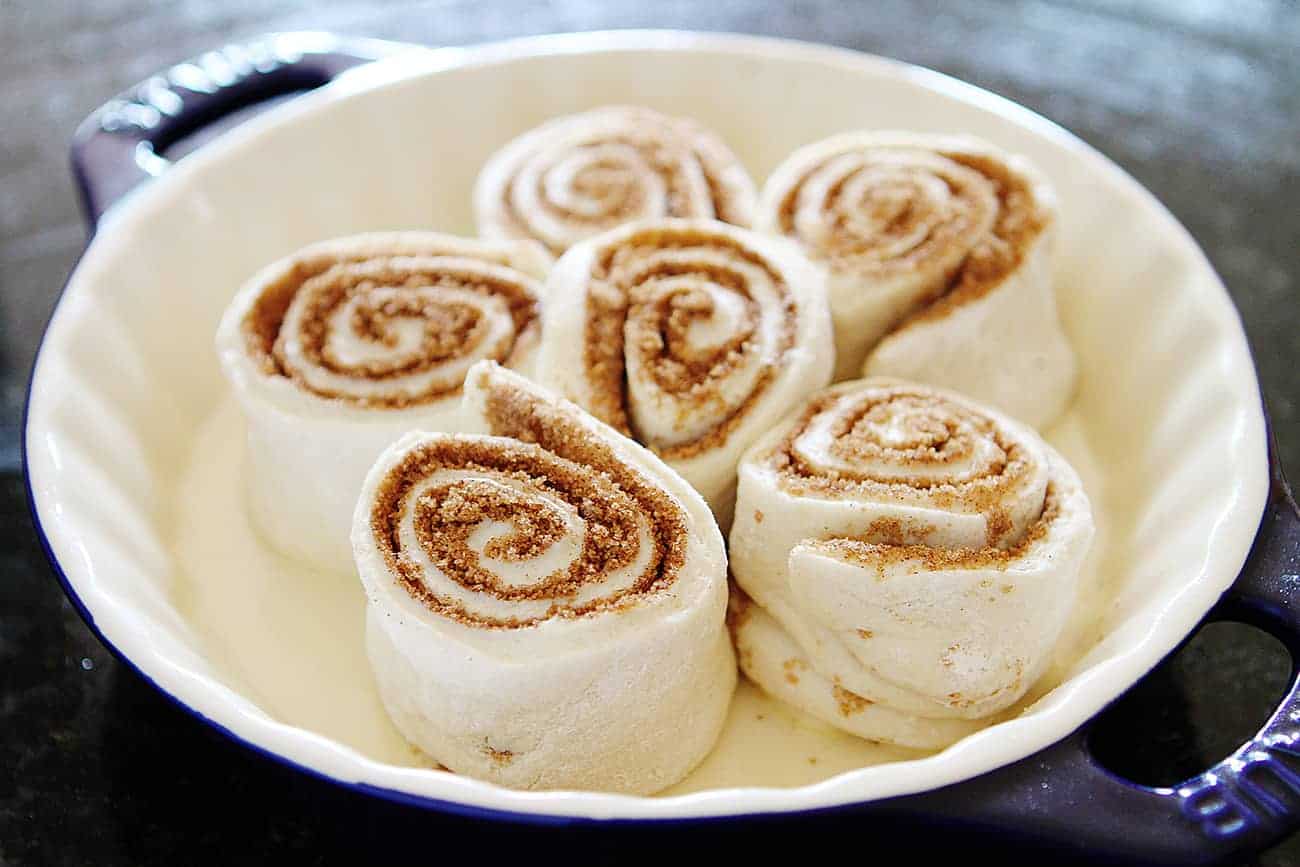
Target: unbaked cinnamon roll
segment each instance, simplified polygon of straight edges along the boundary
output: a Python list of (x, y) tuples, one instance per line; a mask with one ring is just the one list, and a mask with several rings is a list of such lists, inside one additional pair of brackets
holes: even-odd
[(666, 217), (716, 219), (745, 227), (752, 223), (756, 191), (743, 165), (718, 137), (692, 120), (665, 115), (642, 106), (609, 106), (554, 119), (510, 142), (485, 165), (476, 184), (475, 203), (480, 235), (493, 238), (532, 238), (542, 242), (558, 255), (574, 243), (632, 220)]
[(890, 132), (859, 132), (840, 135), (800, 148), (775, 170), (764, 187), (756, 227), (796, 239), (810, 257), (828, 266), (831, 304), (836, 328), (837, 380), (864, 375), (894, 376), (949, 387), (993, 405), (1030, 424), (1041, 427), (1059, 416), (1071, 397), (1077, 362), (1060, 325), (1053, 285), (1051, 250), (1056, 221), (1054, 192), (1028, 161), (971, 138)]
[(925, 748), (942, 747), (987, 723), (988, 718), (1016, 702), (1042, 673), (1067, 620), (1093, 533), (1090, 505), (1077, 475), (1064, 459), (1027, 426), (951, 392), (889, 379), (866, 379), (825, 389), (752, 448), (741, 464), (736, 516), (730, 538), (731, 566), (737, 585), (731, 621), (742, 669), (765, 690), (844, 730), (866, 738)]
[(726, 527), (734, 494), (736, 464), (744, 449), (812, 391), (829, 383), (833, 350), (823, 274), (791, 244), (714, 221), (659, 220), (627, 225), (573, 247), (561, 258), (548, 281), (544, 335), (536, 377), (593, 413), (596, 417), (651, 448), (701, 492)]
[(312, 245), (263, 269), (239, 291), (222, 320), (216, 339), (222, 366), (244, 411), (248, 426), (247, 478), (252, 516), (268, 542), (287, 554), (323, 568), (346, 571), (352, 566), (348, 538), (352, 513), (364, 474), (383, 448), (411, 428), (442, 429), (455, 422), (464, 374), (475, 361), (487, 359), (530, 370), (539, 339), (542, 289), (552, 258), (534, 242), (490, 242), (419, 232), (365, 234)]
[(521, 789), (571, 788), (650, 794), (681, 779), (708, 753), (721, 730), (737, 675), (725, 624), (726, 562), (721, 536), (702, 498), (660, 460), (573, 405), (488, 361), (473, 367), (466, 382), (462, 428), (472, 434), (409, 433), (383, 453), (367, 477), (355, 514), (352, 538), (356, 563), (368, 597), (367, 647), (383, 702), (399, 731), (450, 770)]

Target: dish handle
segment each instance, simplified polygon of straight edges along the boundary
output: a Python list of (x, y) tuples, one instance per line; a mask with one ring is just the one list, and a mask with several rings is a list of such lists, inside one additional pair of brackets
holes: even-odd
[(94, 111), (75, 132), (71, 150), (71, 162), (86, 221), (92, 232), (104, 213), (125, 195), (145, 181), (164, 172), (173, 162), (164, 155), (169, 148), (241, 111), (264, 102), (308, 91), (327, 84), (349, 69), (416, 46), (368, 39), (348, 39), (321, 32), (290, 32), (265, 36), (246, 43), (230, 45), (178, 64), (134, 86)]
[(1174, 865), (1211, 864), (1264, 849), (1300, 826), (1300, 683), (1296, 678), (1300, 656), (1300, 513), (1281, 469), (1274, 444), (1270, 443), (1271, 482), (1269, 500), (1252, 549), (1240, 575), (1205, 620), (1243, 622), (1268, 632), (1284, 643), (1292, 657), (1291, 683), (1287, 694), (1261, 730), (1248, 742), (1207, 771), (1171, 788), (1153, 788), (1133, 783), (1108, 771), (1093, 758), (1088, 745), (1090, 723), (1044, 751), (978, 778), (930, 792), (880, 802), (876, 806), (887, 814), (942, 820), (971, 831), (988, 831), (1092, 858)]

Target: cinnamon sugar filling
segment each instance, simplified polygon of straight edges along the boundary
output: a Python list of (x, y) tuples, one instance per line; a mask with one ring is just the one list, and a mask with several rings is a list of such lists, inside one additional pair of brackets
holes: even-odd
[[(998, 514), (998, 505), (1007, 492), (1022, 484), (1032, 471), (1031, 457), (1022, 445), (1006, 436), (992, 421), (935, 395), (895, 388), (882, 395), (868, 394), (836, 418), (831, 430), (834, 438), (830, 448), (833, 455), (859, 464), (863, 469), (815, 466), (799, 454), (794, 444), (806, 433), (813, 419), (844, 401), (843, 392), (831, 392), (814, 399), (805, 409), (798, 421), (765, 460), (780, 475), (782, 487), (794, 496), (849, 497), (910, 502), (923, 498), (925, 503), (937, 508), (989, 515), (990, 529), (1001, 537), (1009, 527), (1009, 520)], [(937, 468), (959, 464), (973, 455), (974, 443), (961, 428), (967, 425), (994, 444), (1000, 457), (959, 478), (944, 478), (920, 473), (910, 476), (904, 474), (872, 475), (871, 463)], [(904, 424), (914, 433), (914, 439), (900, 447), (879, 443), (865, 434), (863, 423), (901, 407), (908, 413)]]
[[(908, 146), (882, 146), (871, 151), (903, 155), (910, 151), (922, 158), (940, 158), (975, 172), (991, 185), (998, 205), (992, 231), (977, 241), (954, 270), (918, 299), (912, 311), (897, 328), (916, 322), (938, 319), (994, 290), (1020, 265), (1029, 249), (1050, 222), (1050, 214), (1037, 199), (1028, 179), (996, 156), (942, 150), (930, 151)], [(844, 215), (837, 215), (829, 247), (799, 236), (795, 223), (799, 198), (805, 182), (826, 164), (812, 166), (779, 204), (778, 220), (783, 234), (800, 239), (813, 257), (828, 260), (850, 270), (857, 267), (853, 258), (868, 252), (887, 238), (852, 234), (854, 227)], [(952, 227), (967, 224), (972, 216), (970, 190), (956, 173), (929, 173), (923, 162), (916, 171), (944, 183), (951, 194), (950, 209), (936, 231), (940, 236), (917, 244), (900, 258), (881, 261), (880, 270), (920, 270), (947, 243), (954, 243), (957, 233)], [(924, 211), (923, 203), (910, 200), (906, 189), (879, 190), (880, 200), (864, 205), (875, 212), (862, 215), (886, 223), (889, 238), (905, 234), (909, 228), (936, 215)], [(835, 201), (849, 181), (847, 176), (831, 186), (822, 205)]]
[[(640, 472), (619, 460), (612, 450), (558, 408), (517, 389), (496, 388), (489, 392), (486, 415), (492, 434), (517, 440), (452, 437), (437, 438), (413, 449), (383, 478), (371, 507), (371, 530), (390, 570), (410, 595), (435, 613), (468, 625), (518, 629), (553, 617), (574, 618), (600, 611), (618, 610), (671, 585), (684, 565), (689, 537), (687, 517), (675, 499)], [(586, 526), (580, 553), (571, 564), (527, 586), (508, 586), (489, 570), (469, 544), (470, 533), (485, 520), (511, 523), (513, 531), (490, 541), (483, 554), (494, 559), (521, 561), (538, 556), (563, 538), (565, 525), (548, 504), (482, 481), (463, 480), (424, 489), (416, 498), (411, 496), (421, 483), (441, 469), (472, 470), (489, 479), (510, 479), (571, 505)], [(484, 616), (430, 589), (416, 560), (403, 550), (399, 527), (411, 509), (419, 546), (443, 574), (461, 586), (503, 600), (550, 601), (550, 607), (542, 617), (498, 618)], [(574, 595), (607, 574), (636, 562), (641, 552), (637, 516), (644, 516), (653, 550), (630, 586), (579, 605)]]
[[(530, 235), (529, 226), (535, 215), (520, 212), (515, 203), (521, 168), (549, 156), (551, 161), (535, 170), (535, 187), (529, 200), (539, 203), (546, 215), (562, 223), (587, 227), (593, 233), (644, 213), (646, 195), (640, 175), (647, 172), (657, 177), (664, 185), (667, 199), (665, 213), (653, 216), (691, 218), (715, 218), (734, 223), (747, 222), (721, 178), (723, 173), (737, 163), (734, 156), (706, 130), (682, 119), (664, 116), (648, 110), (624, 110), (624, 131), (577, 141), (554, 153), (544, 140), (535, 152), (523, 156), (501, 192), (501, 203), (508, 220), (521, 234)], [(573, 174), (569, 188), (579, 199), (600, 204), (599, 212), (573, 208), (551, 197), (547, 188), (547, 176), (557, 163), (612, 144), (633, 151), (641, 162), (632, 165), (621, 159), (595, 157)], [(709, 201), (701, 206), (690, 195), (685, 176), (695, 168), (705, 181)], [(588, 119), (584, 114), (573, 117), (575, 126)], [(564, 252), (552, 246), (552, 252)]]
[[(988, 547), (1010, 551), (1020, 542), (1014, 522), (1003, 504), (1009, 495), (1031, 480), (1034, 457), (1023, 445), (1011, 438), (991, 419), (935, 395), (896, 386), (885, 392), (867, 392), (846, 408), (844, 392), (830, 392), (813, 399), (793, 427), (763, 460), (778, 474), (781, 487), (792, 496), (854, 499), (919, 505), (986, 517)], [(867, 535), (873, 543), (898, 547), (926, 545), (933, 528), (922, 521), (888, 517), (874, 522)], [(839, 410), (829, 428), (831, 454), (851, 464), (847, 467), (828, 467), (809, 462), (795, 446), (818, 416)], [(990, 459), (955, 474), (872, 472), (872, 467), (943, 469), (962, 466), (975, 455), (975, 436), (994, 446)], [(888, 419), (907, 436), (892, 444), (881, 443), (869, 435), (870, 426)], [(1056, 514), (1047, 496), (1041, 515)]]
[[(289, 378), (302, 389), (321, 397), (373, 408), (399, 408), (436, 401), (458, 394), (463, 383), (460, 374), (434, 378), (419, 394), (399, 392), (356, 394), (311, 382), (297, 369), (288, 363), (282, 347), (284, 322), (297, 295), (310, 292), (297, 338), (306, 363), (326, 372), (352, 379), (379, 382), (437, 370), (439, 366), (486, 348), (485, 356), (507, 364), (538, 330), (539, 304), (524, 274), (516, 280), (431, 258), (440, 255), (466, 255), (458, 250), (434, 248), (425, 254), (393, 254), (366, 251), (352, 255), (316, 254), (296, 260), (283, 276), (263, 288), (243, 322), (246, 351), (265, 375)], [(334, 313), (351, 302), (355, 306), (346, 322), (353, 335), (365, 343), (396, 350), (397, 338), (393, 326), (397, 320), (418, 320), (422, 327), (420, 343), (410, 351), (348, 364), (328, 346)], [(512, 321), (513, 334), (489, 347), (482, 346), (489, 329), (481, 310), (459, 298), (438, 296), (449, 289), (502, 300)], [(504, 257), (475, 257), (504, 264)]]
[[(830, 556), (873, 569), (879, 579), (890, 566), (911, 565), (914, 572), (927, 571), (985, 569), (1004, 570), (1021, 558), (1034, 546), (1045, 538), (1059, 514), (1059, 496), (1055, 486), (1049, 482), (1042, 512), (1021, 538), (1009, 547), (986, 546), (960, 549), (937, 548), (907, 541), (916, 538), (917, 532), (898, 532), (897, 528), (872, 525), (864, 537), (827, 539), (812, 543), (813, 547)], [(1004, 587), (1000, 592), (1009, 593), (1011, 588)], [(911, 530), (925, 530), (921, 525)]]
[[(584, 368), (591, 389), (591, 412), (624, 434), (640, 439), (669, 459), (684, 459), (711, 450), (726, 441), (771, 384), (795, 339), (797, 307), (782, 274), (761, 256), (728, 237), (695, 230), (650, 228), (602, 251), (591, 269), (585, 329)], [(626, 358), (633, 351), (656, 386), (693, 409), (713, 408), (720, 416), (716, 424), (697, 439), (668, 446), (645, 440), (632, 426)], [(751, 391), (739, 405), (727, 409), (722, 390), (727, 378), (754, 361), (761, 350), (756, 337), (760, 314), (743, 272), (738, 267), (717, 261), (655, 261), (655, 256), (667, 250), (688, 252), (697, 247), (764, 272), (780, 298), (783, 327), (772, 357), (763, 363)], [(745, 311), (737, 328), (726, 340), (703, 351), (689, 344), (688, 333), (692, 323), (713, 312), (704, 285), (718, 286), (744, 299)], [(663, 293), (657, 291), (663, 280), (694, 277), (699, 288)]]
[[(545, 186), (546, 174), (553, 167), (549, 165), (538, 172), (534, 197), (549, 214), (566, 222), (588, 225), (594, 229), (614, 225), (639, 213), (644, 206), (645, 194), (638, 182), (636, 168), (615, 160), (598, 160), (582, 168), (573, 178), (573, 191), (584, 199), (596, 200), (606, 206), (596, 215), (569, 208), (549, 198)], [(700, 213), (693, 207), (684, 187), (681, 156), (695, 156), (679, 144), (642, 136), (619, 135), (575, 145), (572, 150), (557, 154), (557, 159), (565, 159), (582, 150), (607, 145), (622, 145), (638, 152), (645, 168), (662, 179), (668, 192), (668, 207), (666, 217), (712, 217), (713, 213)], [(514, 205), (512, 191), (516, 182), (513, 178), (505, 192), (504, 203), (510, 216), (518, 225), (527, 226), (528, 216), (518, 212)]]

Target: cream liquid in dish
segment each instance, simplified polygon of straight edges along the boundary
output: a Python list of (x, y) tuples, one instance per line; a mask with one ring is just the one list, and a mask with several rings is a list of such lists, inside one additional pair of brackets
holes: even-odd
[[(202, 425), (172, 495), (175, 506), (172, 543), (179, 567), (174, 591), (177, 604), (221, 674), (276, 719), (338, 741), (375, 760), (401, 766), (434, 767), (432, 762), (404, 741), (383, 710), (364, 651), (365, 595), (354, 574), (320, 572), (274, 552), (249, 522), (244, 496), (243, 419), (234, 401), (227, 396)], [(717, 746), (686, 779), (659, 794), (672, 795), (725, 787), (793, 787), (821, 781), (848, 770), (925, 755), (918, 751), (872, 743), (838, 731), (766, 695), (742, 677)], [(1097, 640), (1105, 594), (1098, 576), (1113, 554), (1107, 518), (1114, 514), (1080, 421), (1071, 412), (1049, 433), (1048, 440), (1076, 467), (1097, 507), (1098, 534), (1086, 566), (1074, 618), (1047, 673), (1006, 715), (1018, 714), (1059, 683), (1064, 675)]]

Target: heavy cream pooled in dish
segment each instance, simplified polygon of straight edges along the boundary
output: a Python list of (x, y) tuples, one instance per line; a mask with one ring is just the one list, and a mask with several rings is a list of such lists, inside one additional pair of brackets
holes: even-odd
[(472, 363), (485, 358), (527, 371), (533, 363), (539, 338), (543, 283), (552, 262), (548, 253), (534, 242), (491, 242), (423, 232), (365, 234), (314, 244), (265, 268), (242, 287), (226, 311), (216, 337), (221, 364), (247, 417), (250, 508), (266, 539), (277, 548), (321, 568), (347, 572), (352, 567), (348, 537), (353, 509), (364, 474), (382, 449), (410, 429), (440, 430), (455, 424), (463, 379)]
[(554, 119), (514, 139), (493, 156), (483, 168), (475, 185), (474, 202), (480, 235), (489, 238), (532, 238), (545, 244), (557, 255), (576, 243), (630, 221), (660, 218), (714, 219), (741, 226), (751, 225), (756, 199), (755, 186), (740, 161), (719, 137), (690, 119), (665, 115), (640, 106), (608, 106)]
[(629, 224), (579, 244), (563, 255), (550, 275), (537, 378), (623, 433), (650, 447), (701, 492), (724, 527), (729, 523), (739, 457), (749, 445), (814, 390), (829, 383), (834, 351), (823, 273), (788, 242), (710, 220), (659, 220)]
[(1074, 607), (1081, 574), (1094, 532), (1090, 503), (1073, 468), (1029, 427), (951, 392), (884, 378), (840, 383), (813, 397), (800, 411), (757, 443), (741, 462), (736, 517), (729, 539), (731, 569), (737, 584), (730, 620), (742, 669), (766, 691), (835, 726), (863, 737), (920, 748), (942, 747), (979, 728), (1023, 696), (1047, 667)]
[(797, 150), (774, 171), (764, 186), (756, 228), (796, 239), (811, 258), (828, 266), (837, 351), (836, 380), (882, 374), (955, 389), (1039, 428), (1060, 416), (1072, 395), (1077, 361), (1059, 322), (1052, 273), (1052, 242), (1057, 224), (1053, 189), (1028, 161), (973, 138), (896, 132), (859, 132), (838, 135)]
[(737, 676), (724, 618), (727, 599), (723, 538), (701, 497), (659, 459), (574, 406), (490, 362), (473, 367), (466, 382), (461, 434), (411, 432), (385, 451), (367, 476), (355, 514), (352, 539), (358, 571), (367, 594), (367, 651), (385, 708), (400, 731), (420, 749), (453, 771), (519, 788), (573, 788), (648, 794), (678, 782), (707, 755), (722, 728)]

